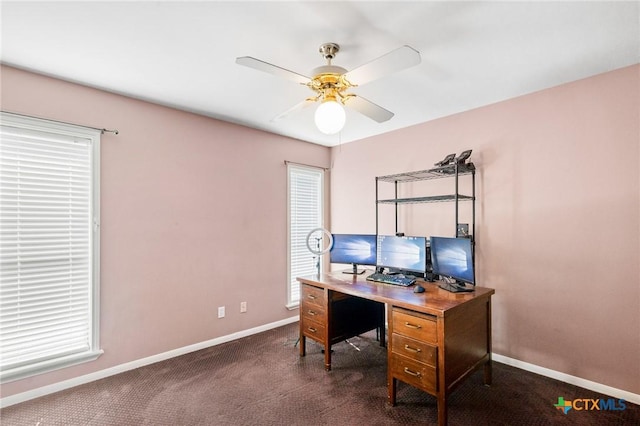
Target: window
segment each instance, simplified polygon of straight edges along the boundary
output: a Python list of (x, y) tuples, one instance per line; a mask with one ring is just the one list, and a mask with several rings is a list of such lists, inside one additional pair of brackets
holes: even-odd
[(99, 302), (99, 131), (86, 128), (11, 114), (2, 112), (0, 124), (0, 380), (6, 382), (95, 359), (101, 354), (98, 338)]
[(321, 169), (288, 164), (288, 191), (289, 245), (288, 302), (287, 307), (291, 309), (299, 304), (300, 296), (300, 287), (296, 277), (314, 274), (316, 270), (316, 261), (313, 254), (308, 251), (306, 244), (306, 238), (309, 232), (316, 228), (323, 226), (323, 187), (324, 173)]

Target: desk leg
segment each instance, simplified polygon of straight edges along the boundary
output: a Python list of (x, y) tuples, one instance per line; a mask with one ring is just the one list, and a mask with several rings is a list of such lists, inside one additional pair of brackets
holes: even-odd
[(329, 344), (325, 345), (324, 355), (325, 361), (325, 369), (326, 371), (330, 371), (331, 369), (331, 345), (327, 345)]
[(299, 347), (300, 355), (302, 357), (304, 357), (306, 354), (306, 338), (301, 332), (300, 334), (299, 342), (300, 348)]
[(397, 380), (389, 375), (388, 380), (388, 403), (391, 407), (396, 405), (396, 398)]
[(437, 399), (438, 423), (439, 426), (447, 426), (448, 417), (447, 404), (447, 396), (445, 391), (441, 390), (438, 394)]

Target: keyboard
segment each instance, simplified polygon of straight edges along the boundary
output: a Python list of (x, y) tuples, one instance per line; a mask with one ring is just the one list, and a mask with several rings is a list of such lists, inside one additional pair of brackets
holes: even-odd
[(409, 277), (399, 274), (390, 274), (378, 273), (374, 273), (365, 278), (369, 281), (379, 282), (383, 283), (396, 285), (403, 286), (409, 286), (415, 283), (415, 278)]

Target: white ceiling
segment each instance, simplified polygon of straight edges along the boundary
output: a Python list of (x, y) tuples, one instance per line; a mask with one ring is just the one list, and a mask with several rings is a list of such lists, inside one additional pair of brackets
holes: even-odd
[[(270, 2), (200, 2), (190, 1), (168, 2), (1, 2), (1, 61), (6, 64), (168, 106), (323, 145), (332, 146), (395, 130), (576, 80), (640, 62), (640, 3), (636, 1), (620, 2), (378, 2)], [(305, 75), (324, 62), (317, 49), (323, 42), (336, 42), (342, 47), (333, 64), (352, 69), (405, 44), (421, 52), (421, 64), (353, 89), (353, 92), (395, 113), (393, 119), (381, 124), (348, 109), (347, 123), (340, 135), (323, 135), (314, 127), (312, 107), (273, 123), (271, 119), (312, 94), (311, 90), (286, 79), (235, 64), (236, 56), (251, 56)]]

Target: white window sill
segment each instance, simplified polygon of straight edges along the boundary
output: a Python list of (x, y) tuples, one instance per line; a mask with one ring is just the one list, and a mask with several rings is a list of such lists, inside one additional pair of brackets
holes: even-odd
[(32, 376), (52, 371), (95, 360), (105, 352), (102, 349), (95, 351), (89, 351), (48, 360), (37, 363), (6, 370), (0, 371), (0, 382), (2, 384)]

